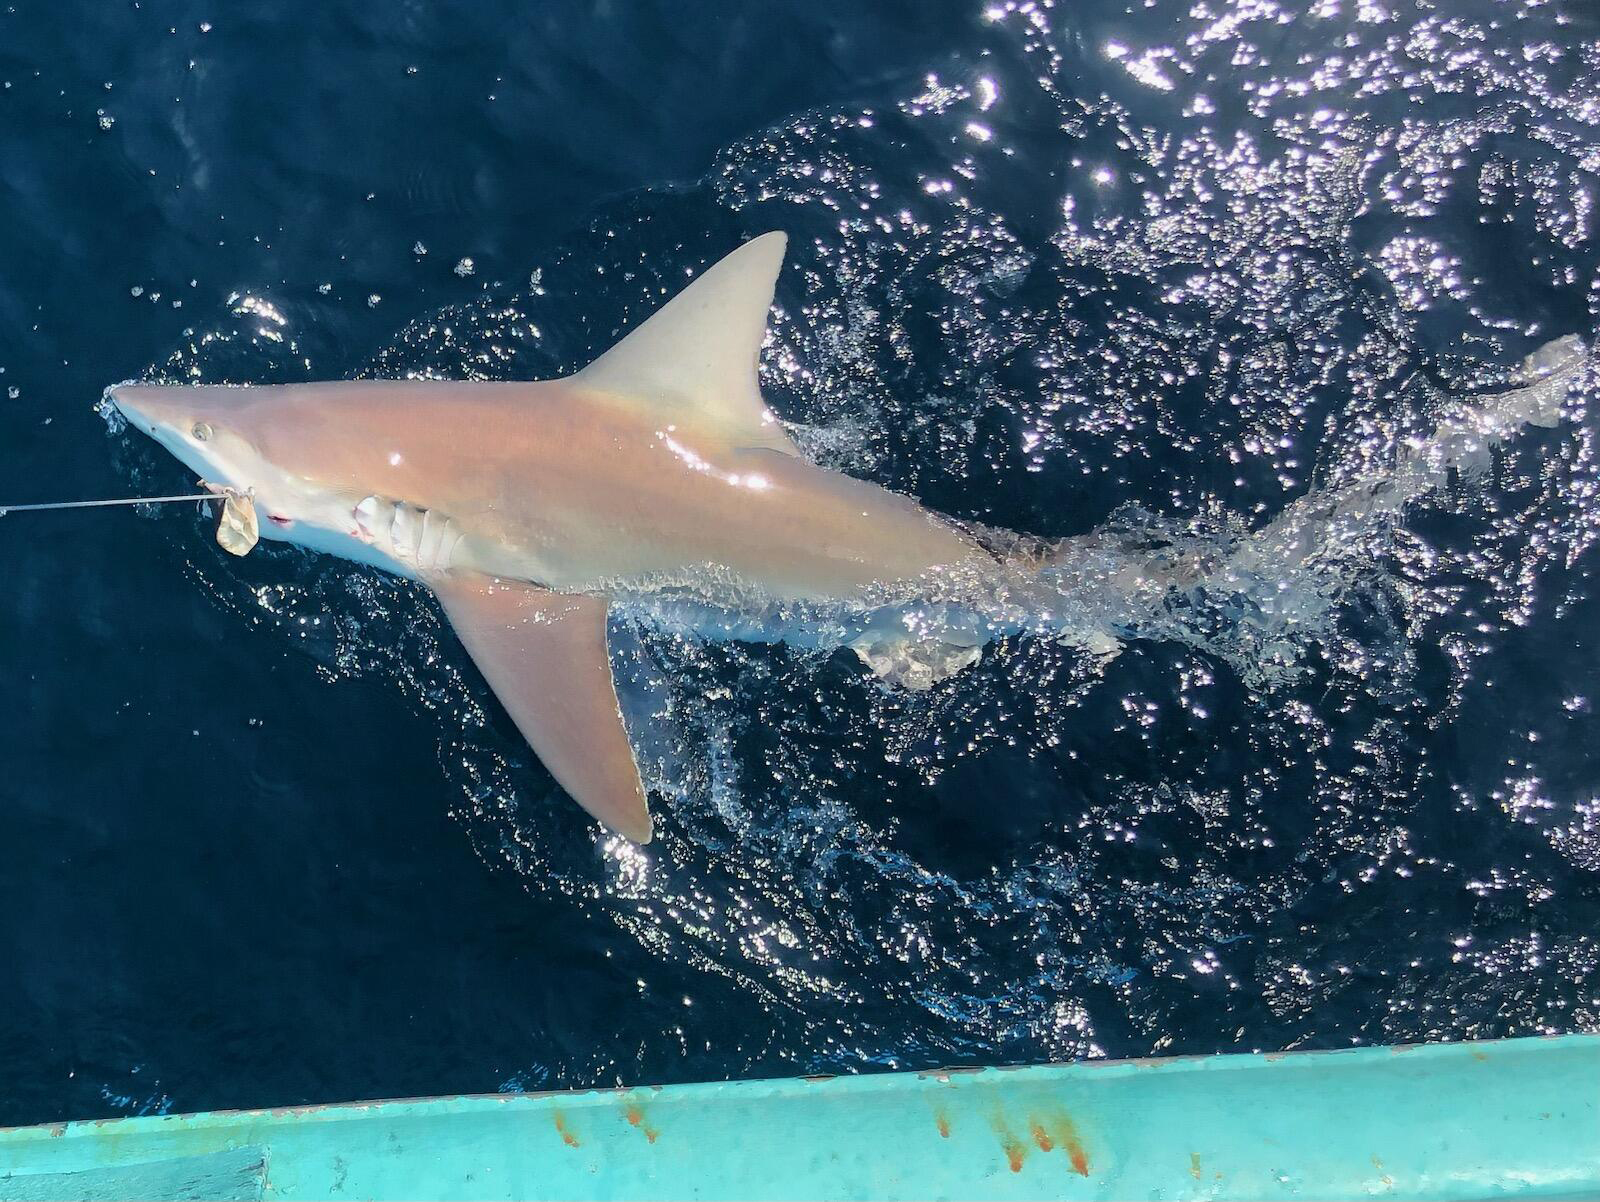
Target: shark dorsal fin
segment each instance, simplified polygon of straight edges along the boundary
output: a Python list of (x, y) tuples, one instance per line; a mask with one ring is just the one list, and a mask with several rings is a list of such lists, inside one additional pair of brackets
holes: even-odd
[(769, 310), (787, 242), (784, 232), (771, 232), (749, 241), (723, 258), (579, 374), (577, 379), (598, 390), (645, 403), (665, 415), (677, 412), (687, 424), (710, 426), (725, 434), (737, 446), (767, 448), (798, 456), (798, 450), (766, 406), (759, 390), (757, 370)]

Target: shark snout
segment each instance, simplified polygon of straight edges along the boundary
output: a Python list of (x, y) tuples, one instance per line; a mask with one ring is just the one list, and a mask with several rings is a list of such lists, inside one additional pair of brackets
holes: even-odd
[(129, 394), (128, 386), (120, 385), (106, 389), (105, 398), (131, 423), (148, 428), (148, 423), (143, 414), (138, 411)]
[(221, 420), (210, 415), (216, 406), (208, 401), (203, 388), (129, 383), (112, 386), (105, 395), (132, 427), (152, 439), (191, 470), (205, 478), (236, 484), (230, 459), (217, 444), (222, 432)]
[(124, 384), (107, 389), (106, 396), (122, 415), (132, 424), (145, 433), (155, 435), (159, 425), (163, 423), (163, 415), (160, 411), (163, 407), (155, 395), (160, 389), (142, 385)]

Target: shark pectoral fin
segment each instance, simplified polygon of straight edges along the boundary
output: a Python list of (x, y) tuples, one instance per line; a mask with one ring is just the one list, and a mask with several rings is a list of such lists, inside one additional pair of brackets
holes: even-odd
[(701, 274), (690, 285), (580, 373), (578, 379), (598, 390), (647, 404), (664, 419), (719, 430), (733, 446), (760, 447), (799, 457), (801, 452), (763, 402), (758, 383), (759, 358), (787, 239), (783, 232), (770, 232), (745, 243)]
[(517, 726), (557, 782), (594, 818), (638, 844), (651, 839), (652, 825), (645, 794), (615, 692), (607, 650), (605, 601), (590, 596), (558, 594), (529, 585), (472, 575), (452, 575), (431, 583), (460, 639)]

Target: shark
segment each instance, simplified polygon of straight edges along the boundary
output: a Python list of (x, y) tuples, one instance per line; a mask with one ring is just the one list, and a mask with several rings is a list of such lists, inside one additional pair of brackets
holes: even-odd
[(895, 491), (812, 462), (764, 401), (757, 374), (787, 237), (772, 231), (738, 246), (575, 375), (545, 381), (355, 380), (274, 385), (119, 383), (105, 393), (120, 414), (228, 498), (218, 542), (241, 554), (261, 536), (392, 572), (430, 588), (474, 664), (554, 780), (601, 825), (641, 845), (652, 839), (653, 819), (611, 670), (607, 627), (616, 609), (705, 637), (850, 649), (885, 683), (923, 690), (979, 661), (983, 647), (1006, 634), (1038, 632), (1107, 657), (1131, 636), (1185, 637), (1213, 599), (1288, 631), (1313, 625), (1332, 590), (1316, 574), (1338, 569), (1329, 536), (1353, 527), (1378, 528), (1525, 425), (1556, 425), (1570, 386), (1589, 359), (1577, 338), (1558, 339), (1525, 360), (1525, 385), (1464, 408), (1404, 448), (1399, 463), (1308, 494), (1226, 555), (1131, 548), (1102, 532), (1050, 542), (960, 522)]
[[(999, 561), (969, 533), (910, 497), (810, 462), (762, 399), (757, 370), (787, 236), (775, 232), (751, 239), (715, 264), (593, 362), (572, 376), (537, 382), (362, 380), (274, 385), (117, 384), (106, 393), (118, 411), (217, 490), (252, 497), (261, 535), (378, 568), (427, 585), (506, 712), (560, 786), (599, 822), (639, 844), (652, 838), (652, 819), (612, 677), (607, 642), (608, 611), (617, 598), (661, 597), (687, 624), (734, 637), (762, 637), (760, 616), (786, 612), (881, 612), (936, 573), (989, 573)], [(958, 634), (950, 656), (924, 672), (929, 680), (977, 660), (983, 631)], [(864, 659), (893, 646), (860, 621), (851, 629)], [(889, 675), (904, 656), (890, 651), (882, 661)]]

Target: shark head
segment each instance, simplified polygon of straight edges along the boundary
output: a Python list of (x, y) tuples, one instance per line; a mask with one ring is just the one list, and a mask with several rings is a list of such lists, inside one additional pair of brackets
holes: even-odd
[(107, 390), (107, 397), (132, 427), (154, 439), (215, 491), (234, 490), (251, 493), (262, 518), (262, 536), (297, 542), (317, 530), (346, 532), (353, 503), (348, 496), (298, 469), (300, 465), (273, 451), (271, 389), (228, 386), (178, 386), (122, 384)]
[(177, 388), (153, 385), (123, 384), (109, 389), (106, 395), (128, 422), (142, 433), (147, 434), (207, 482), (243, 489), (256, 486), (263, 458), (251, 439), (238, 427), (239, 407), (209, 388)]

